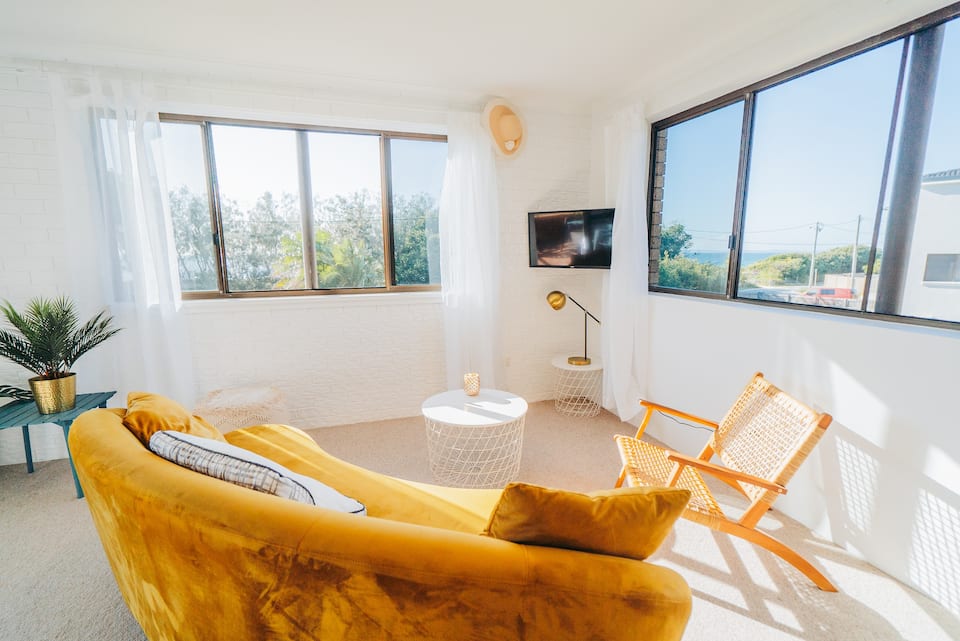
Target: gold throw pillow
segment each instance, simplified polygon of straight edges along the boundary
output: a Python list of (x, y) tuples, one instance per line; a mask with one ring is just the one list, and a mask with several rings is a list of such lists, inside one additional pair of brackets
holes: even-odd
[(129, 392), (126, 413), (123, 419), (124, 424), (147, 448), (153, 434), (159, 431), (172, 430), (221, 441), (225, 441), (219, 430), (201, 418), (190, 414), (183, 406), (173, 400), (160, 395), (143, 392)]
[(594, 492), (587, 494), (541, 487), (524, 483), (510, 483), (505, 487), (498, 504), (494, 507), (484, 534), (513, 542), (573, 549), (643, 560), (653, 553), (664, 540), (689, 501), (690, 491), (683, 489), (650, 487), (622, 488)]

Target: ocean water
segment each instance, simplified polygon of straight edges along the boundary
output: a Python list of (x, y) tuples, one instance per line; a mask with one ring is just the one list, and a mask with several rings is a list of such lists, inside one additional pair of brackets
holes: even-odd
[[(697, 260), (700, 262), (719, 265), (724, 265), (728, 263), (729, 257), (729, 251), (684, 251), (683, 255)], [(769, 257), (790, 252), (784, 251), (754, 252), (748, 251), (743, 253), (741, 264), (742, 268)]]

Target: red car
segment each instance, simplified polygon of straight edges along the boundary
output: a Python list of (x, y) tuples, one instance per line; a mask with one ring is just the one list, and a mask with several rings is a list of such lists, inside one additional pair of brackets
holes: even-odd
[(820, 287), (814, 287), (804, 292), (804, 296), (809, 296), (821, 298), (853, 299), (857, 297), (855, 290), (848, 288)]

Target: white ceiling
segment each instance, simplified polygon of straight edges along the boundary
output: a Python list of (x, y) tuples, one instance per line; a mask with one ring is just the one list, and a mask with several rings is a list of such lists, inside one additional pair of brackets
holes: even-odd
[(339, 81), (390, 84), (477, 98), (498, 94), (520, 103), (557, 106), (558, 110), (585, 111), (593, 107), (641, 97), (658, 109), (719, 94), (937, 9), (944, 0), (699, 0), (650, 2), (641, 0), (489, 0), (484, 3), (449, 0), (272, 0), (162, 0), (0, 0), (0, 56), (126, 67), (169, 72), (282, 80), (304, 86), (324, 86)]

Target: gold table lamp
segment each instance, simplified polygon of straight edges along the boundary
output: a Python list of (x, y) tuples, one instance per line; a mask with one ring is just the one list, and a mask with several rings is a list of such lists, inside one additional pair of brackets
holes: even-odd
[(571, 301), (584, 312), (584, 345), (583, 356), (572, 356), (568, 357), (567, 362), (572, 365), (583, 366), (590, 365), (591, 360), (587, 355), (587, 317), (591, 318), (600, 325), (600, 321), (573, 298), (560, 291), (554, 290), (549, 293), (546, 298), (549, 305), (555, 310), (561, 310), (565, 305), (567, 300)]

